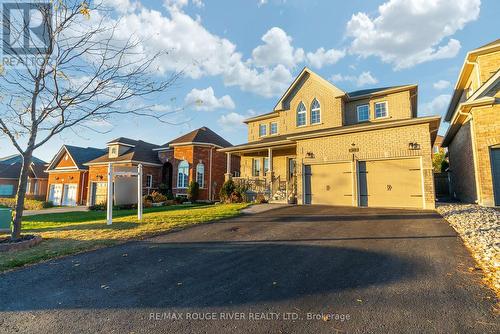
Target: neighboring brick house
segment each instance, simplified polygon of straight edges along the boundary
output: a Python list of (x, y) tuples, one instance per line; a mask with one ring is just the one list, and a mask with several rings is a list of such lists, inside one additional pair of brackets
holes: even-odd
[(106, 150), (90, 147), (80, 147), (67, 145), (63, 145), (51, 161), (47, 169), (48, 176), (47, 195), (47, 201), (51, 201), (55, 205), (71, 206), (86, 205), (88, 188), (88, 167), (83, 164), (104, 154)]
[(237, 155), (241, 157), (241, 177), (233, 177), (236, 182), (245, 183), (257, 192), (262, 191), (273, 200), (295, 202), (302, 204), (321, 204), (345, 206), (398, 207), (431, 209), (435, 207), (435, 200), (431, 154), (440, 121), (440, 116), (417, 117), (417, 85), (410, 85), (378, 88), (346, 93), (305, 67), (278, 102), (272, 112), (254, 117), (245, 121), (248, 126), (248, 143), (218, 150), (232, 156)]
[[(213, 201), (219, 199), (219, 192), (224, 180), (224, 175), (227, 163), (225, 154), (217, 151), (217, 149), (231, 147), (230, 143), (207, 127), (202, 127), (175, 139), (154, 150), (158, 152), (159, 158), (163, 165), (163, 174), (164, 182), (168, 189), (176, 196), (186, 196), (187, 187), (191, 181), (196, 180), (200, 187), (199, 200)], [(233, 156), (231, 163), (232, 168), (231, 172), (239, 171), (239, 157)]]
[(500, 206), (500, 200), (500, 39), (476, 49), (468, 52), (458, 78), (452, 98), (444, 120), (451, 123), (443, 141), (443, 146), (448, 148), (452, 192), (455, 197), (463, 202), (476, 203), (485, 206)]
[[(22, 166), (22, 157), (19, 155), (15, 155), (2, 158), (0, 158), (0, 197), (13, 197), (16, 195)], [(45, 162), (35, 157), (33, 157), (29, 172), (26, 194), (29, 198), (45, 199), (47, 188), (47, 180), (48, 176), (45, 172)]]
[[(141, 163), (143, 167), (143, 194), (148, 194), (158, 189), (162, 176), (162, 163), (158, 158), (158, 154), (154, 149), (160, 146), (140, 140), (137, 140), (121, 137), (113, 140), (107, 143), (107, 149), (103, 155), (84, 164), (89, 167), (89, 191), (87, 195), (87, 205), (93, 205), (106, 202), (107, 194), (107, 182), (108, 164), (111, 163), (114, 169), (134, 167), (135, 168)], [(136, 194), (128, 194), (131, 199)], [(127, 196), (127, 194), (120, 194), (120, 196)], [(117, 195), (115, 193), (115, 202)]]

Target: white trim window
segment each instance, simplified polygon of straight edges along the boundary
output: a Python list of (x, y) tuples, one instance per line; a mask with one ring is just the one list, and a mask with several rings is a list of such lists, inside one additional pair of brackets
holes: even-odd
[(358, 105), (356, 109), (357, 109), (357, 118), (358, 122), (367, 121), (370, 119), (369, 114), (369, 105), (367, 104), (363, 104), (365, 105)]
[(146, 187), (148, 188), (152, 188), (153, 186), (153, 176), (150, 174), (149, 173), (146, 177)]
[(306, 125), (307, 119), (307, 113), (306, 108), (303, 102), (300, 102), (297, 108), (297, 116), (296, 123), (297, 127), (304, 126)]
[(179, 163), (178, 167), (177, 188), (179, 188), (184, 189), (188, 187), (189, 177), (189, 163), (185, 160), (184, 160)]
[(322, 121), (321, 120), (320, 104), (318, 101), (315, 97), (311, 105), (311, 124), (318, 124)]
[(200, 188), (204, 188), (204, 164), (202, 163), (198, 163), (196, 169), (196, 181), (198, 184)]
[(388, 117), (388, 113), (387, 102), (385, 101), (383, 102), (379, 102), (375, 103), (375, 118), (383, 118)]
[(269, 172), (269, 157), (264, 157), (263, 162), (264, 175)]
[(259, 127), (259, 136), (262, 137), (267, 135), (267, 128), (266, 124), (260, 124)]
[(274, 135), (278, 133), (278, 124), (277, 122), (273, 122), (271, 123), (270, 124), (270, 135)]
[(261, 169), (260, 166), (260, 159), (258, 158), (253, 158), (252, 161), (252, 176), (256, 177), (260, 176)]

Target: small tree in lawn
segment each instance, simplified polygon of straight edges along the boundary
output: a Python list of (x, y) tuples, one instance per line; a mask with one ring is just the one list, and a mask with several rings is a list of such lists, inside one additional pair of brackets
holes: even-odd
[[(141, 41), (130, 34), (119, 38), (115, 34), (119, 19), (112, 16), (111, 12), (99, 3), (67, 0), (53, 2), (54, 6), (39, 3), (40, 20), (44, 28), (41, 36), (45, 44), (43, 48), (37, 47), (35, 51), (26, 49), (8, 48), (9, 57), (17, 62), (17, 66), (0, 68), (0, 136), (6, 136), (22, 157), (22, 166), (18, 186), (12, 233), (12, 239), (19, 239), (21, 232), (21, 224), (29, 169), (34, 151), (65, 130), (72, 130), (76, 133), (83, 128), (88, 130), (94, 122), (101, 122), (113, 115), (131, 115), (153, 117), (166, 123), (165, 117), (175, 111), (159, 114), (143, 102), (142, 98), (169, 89), (182, 73), (176, 72), (163, 77), (158, 74), (159, 56), (166, 53), (145, 54), (141, 48)], [(13, 35), (19, 36), (22, 42), (27, 23), (22, 20), (19, 31), (9, 31)], [(26, 55), (30, 52), (36, 62), (27, 61)], [(23, 1), (18, 1), (21, 9)], [(32, 40), (35, 45), (40, 42)]]
[(199, 186), (198, 182), (194, 181), (191, 181), (188, 187), (187, 192), (187, 196), (189, 200), (193, 202), (197, 201), (197, 200), (199, 196)]

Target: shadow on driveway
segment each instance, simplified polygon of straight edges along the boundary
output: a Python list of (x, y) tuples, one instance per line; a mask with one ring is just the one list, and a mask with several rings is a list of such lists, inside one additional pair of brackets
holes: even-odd
[(268, 301), (273, 302), (352, 289), (389, 284), (393, 282), (411, 280), (426, 272), (417, 262), (384, 253), (344, 247), (316, 245), (302, 245), (298, 243), (245, 242), (217, 243), (150, 243), (146, 241), (106, 249), (78, 256), (78, 263), (72, 257), (61, 260), (51, 265), (39, 265), (32, 268), (0, 275), (1, 311), (68, 309), (82, 308), (91, 309), (161, 307), (197, 307), (242, 305)]

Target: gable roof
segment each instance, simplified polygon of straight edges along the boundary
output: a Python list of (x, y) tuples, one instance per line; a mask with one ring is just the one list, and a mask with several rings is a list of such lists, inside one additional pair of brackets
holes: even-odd
[(315, 78), (333, 91), (339, 96), (345, 95), (345, 92), (343, 91), (308, 68), (304, 67), (285, 92), (279, 100), (273, 110), (276, 111), (284, 109), (283, 104), (287, 97), (292, 93), (295, 86), (299, 84), (304, 76), (309, 76)]
[(202, 127), (192, 131), (179, 137), (172, 140), (165, 144), (160, 146), (159, 149), (164, 149), (176, 145), (197, 143), (200, 144), (210, 144), (224, 148), (232, 146), (232, 144), (216, 133), (207, 127)]
[(59, 151), (54, 157), (51, 161), (47, 168), (47, 170), (55, 169), (56, 165), (66, 152), (68, 154), (74, 163), (76, 168), (81, 169), (87, 169), (87, 167), (83, 164), (98, 157), (104, 154), (107, 150), (91, 147), (81, 147), (69, 145), (63, 145)]
[[(95, 164), (101, 164), (113, 162), (137, 162), (162, 165), (162, 164), (158, 157), (158, 153), (153, 150), (159, 148), (158, 145), (142, 141), (143, 140), (136, 140), (128, 138), (120, 137), (120, 143), (125, 143), (130, 146), (125, 152), (117, 157), (110, 158), (107, 150), (104, 150), (104, 154), (101, 152), (100, 156), (83, 164), (87, 166)], [(117, 143), (117, 141), (111, 141), (108, 143)]]
[(115, 139), (108, 142), (107, 141), (107, 145), (114, 144), (121, 144), (125, 145), (134, 146), (137, 142), (137, 140), (132, 139), (124, 137), (119, 137)]
[[(15, 154), (6, 157), (0, 158), (0, 164), (5, 164), (22, 163), (22, 156), (19, 154)], [(46, 162), (38, 158), (33, 156), (32, 158), (32, 162), (38, 164), (45, 164)]]
[(500, 39), (498, 39), (473, 50), (469, 51), (466, 56), (455, 85), (453, 94), (450, 101), (445, 117), (445, 121), (450, 122), (454, 114), (456, 109), (460, 102), (465, 85), (473, 70), (478, 56), (491, 53), (500, 51)]
[[(18, 179), (21, 173), (22, 163), (17, 162), (10, 164), (0, 164), (0, 178), (14, 179)], [(44, 170), (46, 165), (37, 163), (31, 163), (29, 178), (45, 179), (49, 178), (47, 174)]]

